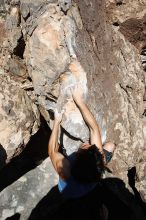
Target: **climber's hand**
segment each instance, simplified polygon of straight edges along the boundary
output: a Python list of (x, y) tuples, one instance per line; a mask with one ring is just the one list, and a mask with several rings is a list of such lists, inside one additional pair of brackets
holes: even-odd
[(63, 109), (61, 112), (58, 112), (58, 110), (56, 108), (54, 113), (56, 114), (54, 114), (55, 118), (55, 122), (56, 122), (60, 123), (62, 120), (62, 118), (64, 111)]
[(77, 105), (84, 102), (82, 89), (81, 88), (79, 85), (77, 85), (73, 88), (71, 88), (71, 91), (73, 99)]

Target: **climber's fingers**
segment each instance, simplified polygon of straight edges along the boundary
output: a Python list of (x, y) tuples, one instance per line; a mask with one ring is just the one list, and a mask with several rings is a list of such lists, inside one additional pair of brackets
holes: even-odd
[(75, 86), (71, 88), (71, 92), (73, 100), (78, 104), (79, 103), (82, 101), (83, 101), (83, 92), (81, 86), (77, 84), (76, 86), (75, 84)]
[(73, 97), (74, 93), (76, 93), (78, 91), (76, 90), (81, 90), (81, 86), (78, 84), (73, 85), (71, 88), (70, 86), (70, 90)]
[(60, 113), (56, 108), (54, 112), (55, 120), (58, 120), (56, 121), (61, 122), (62, 121), (62, 117), (64, 113), (64, 108)]
[(69, 88), (71, 93), (72, 96), (74, 90), (74, 86), (73, 86)]

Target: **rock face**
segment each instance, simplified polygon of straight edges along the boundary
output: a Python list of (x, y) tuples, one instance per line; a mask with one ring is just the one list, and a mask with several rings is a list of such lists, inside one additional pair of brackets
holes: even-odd
[(5, 15), (5, 10), (6, 12), (4, 1), (5, 0), (1, 0), (0, 5), (0, 15), (3, 16)]
[[(47, 158), (42, 164), (35, 169), (31, 171), (23, 176), (17, 181), (8, 187), (8, 188), (4, 189), (0, 196), (1, 203), (0, 208), (0, 220), (4, 220), (8, 217), (12, 216), (16, 213), (20, 213), (21, 217), (22, 220), (28, 219), (32, 210), (37, 204), (49, 191), (57, 182), (58, 179), (55, 174), (50, 160)], [(49, 173), (48, 170), (48, 166), (49, 168)], [(23, 195), (22, 197), (22, 193), (23, 191)]]
[[(140, 59), (143, 66), (144, 71), (145, 71), (146, 55), (145, 51), (146, 43), (146, 33), (145, 35), (146, 27), (145, 23), (146, 24), (145, 20), (146, 18), (146, 13), (145, 9), (146, 3), (145, 1), (135, 1), (131, 3), (131, 1), (106, 1), (107, 11), (107, 15), (110, 22), (116, 29), (124, 35), (124, 38), (137, 48), (137, 50), (135, 50), (135, 54), (140, 54)], [(131, 146), (136, 143), (135, 139), (135, 135), (138, 131), (139, 129), (143, 129), (143, 134), (140, 132), (142, 136), (138, 138), (141, 143), (138, 147), (134, 147), (133, 155), (135, 158), (135, 166), (134, 164), (132, 165), (136, 167), (137, 173), (137, 180), (136, 184), (142, 194), (145, 195), (144, 190), (146, 184), (145, 179), (145, 167), (144, 163), (145, 153), (145, 128), (146, 124), (145, 117), (145, 110), (144, 109), (143, 115), (141, 115), (141, 110), (145, 108), (145, 92), (143, 98), (144, 102), (141, 102), (142, 105), (138, 105), (138, 107), (142, 106), (140, 111), (140, 108), (137, 112), (137, 108), (134, 110), (138, 113), (139, 112), (140, 121), (139, 128), (138, 130), (132, 131), (138, 121), (136, 116), (135, 120), (132, 119), (134, 119), (134, 115), (130, 113), (130, 115), (128, 113), (127, 117), (130, 123), (129, 125), (132, 129), (130, 133), (129, 137), (133, 136), (133, 143)], [(133, 105), (134, 104), (132, 100), (128, 98), (130, 90), (128, 88), (124, 91), (127, 92), (128, 104)], [(137, 157), (134, 156), (136, 153), (138, 149), (142, 150), (141, 155), (143, 155), (142, 157), (136, 156)], [(145, 86), (145, 75), (143, 79), (143, 77), (137, 78), (141, 79), (142, 82)], [(140, 94), (138, 90), (137, 89), (136, 95), (138, 99), (139, 94)], [(130, 69), (130, 67), (128, 64), (128, 68), (127, 69), (129, 73)], [(131, 77), (130, 78), (130, 85), (132, 81), (133, 81)], [(129, 150), (129, 154), (131, 154), (131, 147)], [(131, 126), (131, 122), (133, 123), (134, 122), (133, 126)], [(132, 57), (131, 58), (134, 56), (130, 53)], [(136, 100), (133, 96), (134, 100), (136, 101)], [(127, 50), (130, 47), (128, 46)], [(134, 160), (131, 157), (132, 161)], [(125, 50), (126, 54), (129, 54), (126, 52)], [(136, 74), (136, 70), (134, 71)], [(130, 112), (131, 112), (130, 108), (129, 107)], [(123, 143), (124, 145), (124, 141), (123, 139)], [(139, 73), (140, 71), (137, 70)]]
[(3, 146), (6, 151), (7, 155), (9, 156), (8, 160), (14, 156), (15, 149), (19, 150), (19, 147), (24, 146), (25, 146), (29, 139), (30, 139), (30, 135), (34, 133), (37, 129), (38, 123), (37, 125), (37, 120), (39, 115), (36, 106), (32, 104), (26, 93), (24, 90), (20, 89), (20, 87), (16, 85), (13, 81), (8, 78), (1, 76), (0, 79), (1, 83), (0, 100), (1, 105), (0, 107), (1, 111), (0, 118), (0, 140), (1, 147)]
[[(28, 82), (27, 78), (28, 76), (26, 66), (23, 61), (19, 56), (17, 56), (21, 54), (20, 50), (23, 49), (17, 45), (17, 40), (21, 40), (18, 42), (22, 43), (21, 38), (21, 34), (20, 27), (16, 27), (20, 24), (19, 22), (17, 10), (11, 10), (12, 19), (13, 20), (9, 21), (9, 15), (6, 22), (4, 18), (1, 18), (1, 24), (0, 22), (1, 29), (0, 33), (1, 37), (1, 45), (4, 45), (1, 47), (0, 74), (1, 89), (0, 94), (0, 107), (1, 111), (0, 122), (0, 158), (1, 156), (0, 170), (4, 165), (4, 164), (10, 161), (10, 159), (19, 154), (23, 149), (29, 140), (32, 135), (37, 131), (40, 123), (39, 113), (38, 109), (34, 103), (33, 97), (30, 99), (28, 90), (31, 88), (30, 82)], [(6, 23), (10, 25), (6, 31)], [(15, 30), (12, 34), (11, 28), (15, 27), (14, 28)], [(20, 52), (16, 55), (18, 50)]]
[(141, 54), (141, 58), (144, 69), (145, 71), (145, 67), (146, 59), (145, 54), (146, 34), (146, 14), (145, 10), (146, 2), (144, 1), (134, 1), (131, 5), (131, 1), (114, 1), (110, 0), (112, 1), (106, 1), (107, 7), (107, 15), (112, 25), (119, 27), (119, 29), (126, 38), (131, 43), (138, 49), (140, 54)]
[[(29, 0), (13, 1), (5, 1), (6, 7), (8, 11), (5, 29), (6, 34), (3, 41), (3, 46), (1, 52), (1, 70), (3, 73), (0, 79), (4, 83), (4, 88), (1, 92), (0, 99), (7, 99), (1, 106), (2, 111), (1, 114), (0, 126), (5, 128), (0, 134), (0, 143), (7, 153), (9, 160), (15, 153), (17, 147), (22, 148), (28, 141), (31, 135), (36, 132), (39, 124), (39, 111), (52, 128), (52, 119), (50, 114), (56, 107), (59, 111), (64, 108), (65, 112), (62, 122), (61, 137), (61, 141), (69, 154), (78, 149), (81, 142), (89, 140), (89, 132), (79, 111), (72, 99), (70, 89), (77, 84), (81, 86), (86, 100), (89, 106), (101, 128), (102, 137), (103, 143), (110, 140), (117, 144), (117, 148), (113, 160), (110, 165), (114, 175), (121, 178), (128, 186), (127, 170), (136, 166), (137, 178), (136, 186), (142, 194), (144, 199), (146, 199), (145, 188), (146, 184), (145, 179), (145, 162), (146, 157), (144, 132), (145, 130), (144, 102), (145, 82), (144, 73), (140, 54), (145, 57), (145, 13), (144, 9), (145, 1), (118, 1), (110, 0), (105, 2), (91, 0), (89, 1), (70, 1), (72, 0), (45, 1), (41, 0), (33, 2)], [(142, 36), (140, 40), (138, 36)], [(134, 21), (135, 26), (132, 25)]]

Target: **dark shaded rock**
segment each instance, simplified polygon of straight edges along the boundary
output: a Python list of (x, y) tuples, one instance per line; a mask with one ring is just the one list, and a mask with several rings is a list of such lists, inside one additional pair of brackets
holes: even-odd
[(20, 82), (20, 79), (24, 80), (25, 79), (28, 77), (27, 70), (26, 71), (26, 66), (19, 58), (15, 57), (14, 57), (10, 59), (9, 59), (8, 63), (10, 75), (12, 75), (13, 78), (16, 79), (18, 78)]
[(1, 0), (0, 3), (0, 17), (5, 17), (6, 13), (5, 3), (4, 0)]
[(145, 21), (144, 17), (141, 19), (132, 18), (127, 20), (120, 25), (120, 30), (126, 38), (127, 39), (136, 47), (138, 48), (141, 53), (142, 47), (143, 49), (145, 45), (146, 47), (146, 25), (144, 21)]
[(7, 158), (7, 155), (5, 150), (1, 145), (0, 148), (0, 170), (4, 167), (6, 163), (5, 162)]

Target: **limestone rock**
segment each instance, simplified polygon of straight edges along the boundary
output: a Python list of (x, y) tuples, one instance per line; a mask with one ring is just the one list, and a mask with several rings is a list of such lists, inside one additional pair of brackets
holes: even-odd
[[(143, 69), (146, 70), (145, 68), (146, 58), (145, 49), (146, 45), (145, 30), (146, 29), (145, 24), (145, 16), (146, 12), (145, 8), (146, 2), (144, 1), (133, 1), (135, 2), (129, 1), (106, 1), (107, 10), (107, 14), (109, 18), (110, 23), (114, 25), (116, 29), (120, 31), (129, 42), (135, 46), (135, 47), (139, 50), (135, 52), (141, 54), (141, 62), (143, 66)], [(144, 163), (145, 159), (145, 150), (139, 149), (142, 150), (141, 154), (142, 156), (137, 159), (139, 161), (135, 163), (137, 171), (137, 180), (136, 184), (140, 192), (142, 192), (142, 195), (145, 195), (143, 188), (145, 188), (144, 185), (145, 185), (144, 178), (145, 167)], [(141, 115), (140, 125), (139, 129), (142, 126), (144, 137), (139, 137), (139, 140), (143, 142), (142, 146), (145, 148), (145, 102), (142, 108), (143, 110), (143, 116)], [(137, 153), (137, 148), (135, 148), (134, 153), (133, 155)], [(143, 77), (143, 82), (145, 85), (145, 80)], [(145, 96), (144, 94), (143, 100), (145, 100)], [(135, 121), (137, 124), (137, 120), (135, 117)], [(139, 94), (138, 90), (136, 94)], [(136, 124), (134, 123), (133, 127)], [(135, 137), (135, 133), (134, 131), (134, 135)], [(130, 137), (131, 139), (131, 134)]]
[(141, 60), (143, 65), (144, 71), (146, 68), (146, 58), (145, 54), (146, 40), (145, 34), (146, 30), (146, 9), (145, 11), (146, 2), (144, 1), (133, 1), (135, 2), (129, 1), (112, 1), (107, 0), (106, 3), (107, 9), (107, 13), (110, 23), (111, 23), (119, 29), (119, 30), (125, 37), (129, 41), (138, 49), (140, 54), (141, 54)]
[(1, 0), (0, 5), (0, 17), (4, 17), (5, 15), (6, 10), (4, 2), (4, 0)]
[(145, 10), (146, 3), (145, 0), (138, 0), (134, 1), (126, 0), (106, 0), (106, 3), (108, 15), (110, 18), (112, 22), (117, 22), (122, 23), (131, 18), (141, 19), (145, 14), (146, 13)]
[[(64, 108), (65, 112), (62, 125), (66, 132), (60, 131), (63, 138), (63, 143), (69, 154), (79, 147), (81, 141), (85, 141), (89, 138), (89, 134), (79, 111), (72, 100), (69, 88), (77, 84), (81, 84), (86, 100), (88, 95), (88, 103), (94, 115), (101, 126), (103, 143), (106, 140), (111, 140), (117, 143), (118, 147), (112, 162), (114, 173), (126, 181), (127, 170), (135, 165), (140, 160), (142, 152), (145, 150), (143, 138), (142, 118), (143, 108), (144, 80), (140, 59), (135, 48), (123, 37), (116, 27), (112, 28), (106, 22), (106, 16), (103, 5), (77, 2), (81, 13), (77, 10), (75, 15), (72, 11), (75, 5), (70, 5), (67, 14), (64, 15), (58, 5), (54, 3), (48, 4), (47, 11), (43, 9), (42, 14), (37, 19), (37, 25), (31, 36), (28, 36), (28, 40), (26, 46), (25, 57), (28, 70), (33, 82), (35, 92), (38, 96), (38, 103), (46, 110), (53, 110), (57, 107), (59, 110)], [(84, 27), (73, 21), (79, 21), (81, 17)], [(95, 13), (95, 7), (100, 8), (99, 13)], [(76, 138), (76, 140), (70, 140), (69, 135)], [(84, 11), (87, 11), (86, 16)], [(52, 125), (50, 120), (50, 127)]]
[(7, 157), (7, 162), (15, 155), (16, 155), (21, 152), (24, 146), (26, 145), (30, 138), (32, 134), (33, 134), (37, 131), (39, 124), (39, 113), (34, 103), (31, 103), (31, 102), (26, 92), (20, 88), (17, 84), (8, 77), (1, 75), (0, 78), (1, 83), (0, 96), (0, 107), (1, 111), (0, 118), (0, 140), (1, 148), (5, 150)]
[[(54, 172), (50, 159), (48, 158), (39, 166), (35, 169), (24, 175), (11, 185), (6, 188), (0, 195), (1, 204), (0, 207), (0, 219), (3, 220), (14, 215), (15, 213), (19, 213), (21, 217), (20, 219), (23, 220), (28, 219), (29, 215), (30, 216), (31, 212), (39, 202), (49, 191), (57, 182), (58, 178)], [(49, 168), (49, 173), (48, 170), (48, 166)]]

